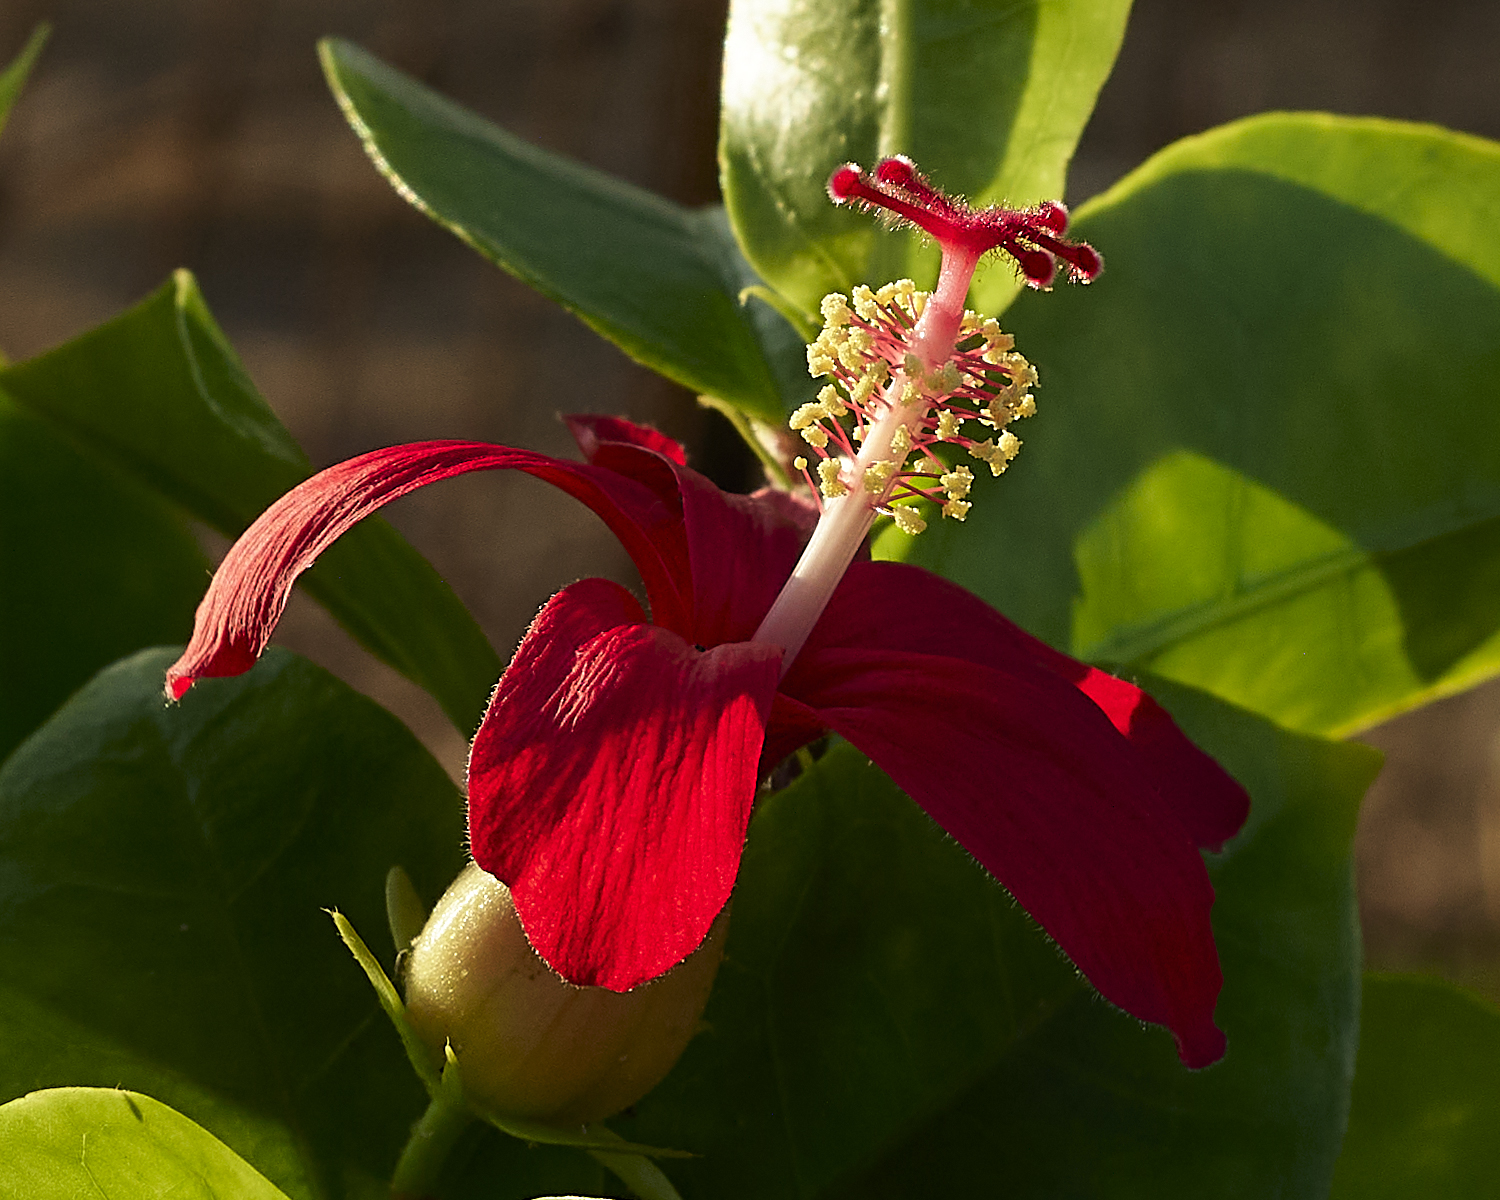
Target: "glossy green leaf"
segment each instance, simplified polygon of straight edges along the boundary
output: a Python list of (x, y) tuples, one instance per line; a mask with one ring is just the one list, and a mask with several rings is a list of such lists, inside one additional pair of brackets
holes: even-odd
[(41, 22), (34, 29), (26, 44), (11, 62), (0, 70), (0, 133), (4, 130), (10, 111), (21, 91), (50, 34), (50, 26)]
[(208, 562), (171, 508), (140, 483), (81, 452), (42, 419), (20, 408), (0, 391), (0, 640), (0, 760), (102, 666), (145, 646), (186, 639), (208, 574)]
[(1040, 414), (1019, 431), (1028, 445), (1005, 478), (979, 487), (966, 525), (945, 522), (918, 539), (911, 556), (971, 587), (1035, 632), (1088, 658), (1169, 676), (1308, 732), (1346, 733), (1495, 673), (1500, 659), (1500, 404), (1500, 229), (1493, 216), (1500, 185), (1500, 146), (1471, 137), (1389, 121), (1283, 114), (1252, 119), (1176, 144), (1078, 214), (1077, 229), (1105, 253), (1108, 271), (1096, 285), (1022, 297), (1006, 320), (1041, 373)]
[(0, 767), (0, 1097), (61, 1085), (125, 1086), (152, 1094), (206, 1127), (293, 1197), (378, 1196), (412, 1120), (422, 1111), (423, 1091), (357, 965), (351, 961), (322, 909), (336, 906), (372, 932), (383, 927), (385, 872), (399, 862), (431, 901), (461, 864), (462, 805), (445, 773), (396, 719), (305, 660), (274, 650), (244, 678), (201, 682), (176, 707), (163, 704), (160, 681), (176, 650), (145, 651), (98, 674)]
[(767, 421), (780, 421), (785, 408), (759, 337), (779, 335), (780, 318), (756, 301), (741, 305), (744, 267), (715, 210), (691, 211), (651, 193), (532, 146), (424, 87), (347, 42), (328, 40), (319, 47), (329, 84), (372, 159), (404, 198), (513, 275), (567, 308), (633, 358), (697, 392), (713, 395)]
[(287, 1200), (284, 1194), (201, 1126), (146, 1095), (116, 1089), (75, 1087), (40, 1091), (0, 1106), (0, 1146), (4, 1146), (4, 1162), (0, 1166), (0, 1200), (73, 1200), (84, 1195), (109, 1200), (140, 1200), (147, 1197), (171, 1197), (175, 1200)]
[[(0, 387), (102, 457), (228, 536), (237, 536), (268, 504), (312, 473), (307, 458), (256, 391), (188, 273), (179, 271), (169, 283), (125, 314), (48, 353), (0, 372)], [(366, 647), (432, 693), (460, 729), (470, 733), (477, 725), (501, 664), (478, 626), (429, 564), (384, 521), (372, 517), (341, 538), (304, 577), (303, 583)]]
[[(1129, 0), (733, 0), (725, 51), (720, 151), (721, 183), (730, 216), (751, 263), (770, 283), (803, 309), (813, 313), (822, 294), (909, 276), (928, 287), (936, 274), (936, 255), (914, 236), (885, 233), (866, 216), (833, 207), (824, 189), (832, 169), (851, 159), (867, 167), (884, 155), (907, 153), (940, 187), (978, 203), (1025, 204), (1063, 196), (1066, 168), (1123, 39)], [(999, 311), (1018, 288), (1012, 270), (996, 265), (979, 280), (974, 295), (990, 311)]]
[(1356, 1042), (1360, 954), (1350, 857), (1355, 812), (1379, 759), (1368, 748), (1294, 735), (1204, 696), (1167, 685), (1159, 692), (1191, 735), (1247, 783), (1255, 802), (1247, 829), (1209, 864), (1218, 897), (1212, 916), (1226, 980), (1216, 1016), (1230, 1038), (1227, 1059), (1202, 1073), (1182, 1069), (1166, 1031), (1145, 1027), (1099, 1000), (1000, 888), (854, 750), (838, 747), (790, 789), (765, 801), (752, 829), (737, 891), (726, 959), (700, 1035), (665, 1083), (642, 1102), (625, 1136), (685, 1147), (702, 1157), (665, 1168), (688, 1198), (968, 1195), (1016, 1197), (1325, 1197), (1344, 1124)]
[(1435, 980), (1368, 975), (1365, 981), (1360, 1046), (1348, 1129), (1334, 1179), (1333, 1200), (1461, 1200), (1493, 1194), (1500, 1171), (1500, 1010), (1470, 993)]

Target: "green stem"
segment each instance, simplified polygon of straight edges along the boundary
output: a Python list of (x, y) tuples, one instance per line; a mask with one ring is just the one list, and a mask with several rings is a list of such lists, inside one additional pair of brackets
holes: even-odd
[(644, 1200), (681, 1200), (680, 1195), (667, 1177), (656, 1164), (649, 1159), (638, 1155), (608, 1153), (596, 1150), (588, 1150), (589, 1154), (627, 1184), (636, 1195)]
[(427, 1110), (415, 1125), (397, 1163), (391, 1185), (392, 1200), (428, 1200), (436, 1194), (437, 1179), (448, 1156), (460, 1136), (475, 1118), (459, 1096), (446, 1095), (440, 1090), (433, 1098)]

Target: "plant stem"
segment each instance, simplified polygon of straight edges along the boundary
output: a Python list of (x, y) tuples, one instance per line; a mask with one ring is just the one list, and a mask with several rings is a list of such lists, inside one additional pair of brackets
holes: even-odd
[(397, 1163), (391, 1185), (392, 1200), (428, 1200), (435, 1195), (437, 1179), (448, 1156), (459, 1137), (475, 1119), (460, 1097), (445, 1094), (440, 1090), (414, 1127)]

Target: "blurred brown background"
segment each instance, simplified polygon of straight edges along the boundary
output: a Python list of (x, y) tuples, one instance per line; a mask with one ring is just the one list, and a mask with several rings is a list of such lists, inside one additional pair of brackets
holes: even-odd
[[(51, 20), (55, 34), (0, 143), (0, 348), (24, 358), (110, 317), (161, 283), (174, 266), (189, 266), (262, 391), (320, 466), (377, 445), (428, 437), (470, 436), (568, 454), (556, 412), (604, 409), (654, 423), (694, 446), (695, 460), (728, 487), (746, 487), (750, 469), (715, 418), (405, 206), (371, 168), (322, 84), (312, 44), (321, 34), (342, 34), (526, 138), (689, 204), (714, 201), (715, 97), (725, 0), (56, 0), (7, 0), (0, 12), (0, 61), (13, 55), (37, 20)], [(1489, 0), (1270, 0), (1257, 3), (1138, 0), (1124, 51), (1075, 162), (1068, 200), (1084, 200), (1173, 139), (1266, 108), (1310, 108), (1429, 121), (1500, 139), (1500, 6)], [(1389, 757), (1362, 815), (1358, 859), (1368, 954), (1374, 967), (1432, 967), (1500, 996), (1500, 684), (1394, 721), (1368, 735)], [(450, 482), (402, 501), (389, 515), (444, 572), (506, 653), (547, 594), (584, 574), (629, 575), (613, 541), (584, 509), (527, 479), (487, 476)], [(362, 655), (313, 605), (296, 604), (284, 638), (383, 700), (416, 727), (455, 772), (464, 748), (426, 697)]]

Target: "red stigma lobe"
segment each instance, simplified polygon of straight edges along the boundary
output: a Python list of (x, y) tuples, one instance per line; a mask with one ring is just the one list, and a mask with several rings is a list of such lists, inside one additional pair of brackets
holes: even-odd
[(869, 174), (853, 163), (842, 165), (831, 175), (827, 189), (834, 202), (887, 213), (898, 222), (920, 229), (934, 238), (942, 249), (977, 255), (1000, 249), (1013, 258), (1030, 287), (1049, 288), (1061, 262), (1066, 279), (1087, 284), (1101, 274), (1103, 258), (1088, 244), (1063, 239), (1069, 220), (1066, 206), (1051, 200), (1023, 210), (992, 206), (976, 210), (936, 189), (904, 155), (882, 159)]

